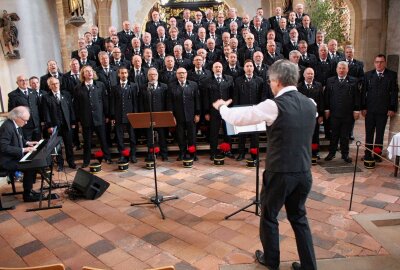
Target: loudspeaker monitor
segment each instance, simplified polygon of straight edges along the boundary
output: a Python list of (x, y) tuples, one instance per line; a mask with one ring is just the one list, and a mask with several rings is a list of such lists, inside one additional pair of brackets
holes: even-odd
[(72, 188), (79, 192), (81, 196), (87, 199), (93, 200), (98, 198), (106, 191), (110, 184), (99, 177), (79, 168), (75, 176), (74, 180), (72, 184)]

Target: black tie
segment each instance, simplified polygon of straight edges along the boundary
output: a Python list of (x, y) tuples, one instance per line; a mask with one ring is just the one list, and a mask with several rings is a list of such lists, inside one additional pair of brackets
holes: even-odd
[(109, 75), (109, 73), (108, 68), (105, 68), (104, 70), (107, 76)]
[(378, 74), (379, 79), (382, 79), (383, 78), (383, 74), (384, 73), (380, 72)]
[(221, 78), (219, 77), (217, 77), (217, 83), (220, 84), (221, 82)]
[(231, 71), (234, 72), (235, 72), (235, 68), (231, 68)]
[(77, 81), (79, 79), (77, 74), (75, 74), (73, 75), (75, 80)]
[(25, 96), (27, 97), (28, 95), (28, 90), (25, 90), (23, 91)]
[(198, 70), (196, 71), (197, 75), (201, 75), (201, 70)]
[(125, 89), (123, 88), (125, 88), (125, 83), (121, 83), (121, 88)]
[(307, 84), (307, 89), (311, 89), (311, 84)]
[(18, 127), (17, 130), (19, 137), (18, 135), (20, 147), (23, 148), (23, 142), (22, 138), (23, 138), (22, 128), (20, 127)]
[(340, 80), (339, 78), (340, 83), (343, 83), (344, 81), (345, 80), (341, 78)]

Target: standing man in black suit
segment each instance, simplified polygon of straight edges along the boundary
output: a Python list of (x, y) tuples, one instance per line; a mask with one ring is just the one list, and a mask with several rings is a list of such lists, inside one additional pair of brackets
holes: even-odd
[[(316, 122), (312, 140), (312, 144), (317, 144), (319, 149), (320, 140), (319, 139), (319, 129), (320, 125), (323, 121), (324, 109), (324, 102), (323, 89), (322, 84), (314, 80), (314, 70), (311, 68), (306, 68), (303, 73), (304, 81), (300, 83), (297, 90), (309, 98), (313, 99), (317, 106), (318, 117), (316, 118)], [(319, 158), (319, 150), (315, 148), (312, 152), (313, 157)]]
[(177, 125), (176, 128), (176, 137), (180, 151), (178, 156), (177, 161), (181, 161), (185, 156), (187, 148), (196, 144), (195, 136), (196, 130), (196, 125), (200, 119), (200, 99), (197, 82), (187, 80), (187, 71), (183, 68), (179, 68), (176, 73), (178, 79), (168, 85), (167, 110), (172, 111), (176, 120)]
[(143, 85), (147, 85), (147, 69), (145, 69), (142, 65), (142, 58), (138, 55), (136, 55), (132, 57), (132, 67), (130, 71), (129, 72), (129, 76), (128, 80), (137, 84), (139, 88), (140, 89)]
[(301, 26), (297, 28), (299, 35), (299, 40), (305, 40), (309, 46), (315, 43), (316, 41), (316, 37), (317, 29), (313, 26), (311, 24), (310, 16), (306, 15), (302, 17), (302, 24)]
[(119, 32), (117, 33), (119, 40), (119, 42), (125, 45), (129, 45), (131, 41), (134, 36), (133, 37), (133, 32), (131, 31), (131, 27), (130, 22), (126, 20), (126, 21), (123, 22), (123, 29)]
[[(246, 59), (244, 66), (244, 75), (237, 78), (236, 77), (234, 90), (232, 100), (233, 105), (253, 105), (257, 104), (262, 101), (263, 93), (263, 80), (259, 77), (254, 75), (254, 66), (252, 60)], [(244, 159), (246, 154), (245, 144), (246, 138), (249, 136), (244, 134), (239, 134), (239, 144), (238, 148), (239, 154), (235, 160), (240, 161)], [(250, 135), (250, 148), (258, 148), (258, 134), (255, 133)]]
[[(345, 57), (349, 67), (349, 71), (348, 75), (354, 77), (358, 79), (357, 87), (361, 94), (362, 90), (362, 86), (364, 81), (364, 66), (363, 62), (358, 60), (354, 59), (354, 47), (351, 45), (346, 45), (345, 50)], [(353, 122), (350, 135), (349, 134), (350, 140), (354, 140), (354, 136), (353, 132), (354, 128), (354, 122)]]
[(276, 42), (272, 40), (268, 40), (266, 47), (265, 57), (264, 58), (264, 62), (267, 66), (271, 66), (276, 61), (284, 58), (276, 49)]
[[(21, 128), (28, 123), (29, 119), (30, 119), (29, 108), (24, 106), (18, 106), (9, 111), (8, 118), (0, 127), (0, 168), (8, 171), (12, 174), (17, 168), (17, 164), (22, 157), (29, 152), (35, 151), (33, 147), (38, 143), (35, 141), (27, 141), (24, 137)], [(39, 193), (31, 193), (35, 176), (35, 170), (24, 170), (23, 185), (23, 200), (26, 202), (33, 202), (39, 200)]]
[[(231, 144), (231, 140), (229, 136), (227, 136), (225, 123), (222, 119), (220, 113), (212, 107), (212, 103), (220, 99), (227, 100), (231, 98), (233, 93), (234, 85), (234, 81), (232, 76), (227, 75), (223, 75), (223, 65), (219, 62), (215, 62), (212, 69), (213, 73), (213, 77), (212, 77), (205, 83), (207, 87), (205, 93), (204, 98), (205, 120), (210, 122), (210, 158), (212, 161), (217, 153), (218, 137), (219, 131), (222, 125), (224, 132), (224, 141)], [(230, 152), (226, 153), (226, 155), (231, 158), (234, 158), (234, 155)], [(229, 54), (232, 55), (233, 53)]]
[(317, 60), (316, 56), (310, 53), (308, 53), (308, 45), (306, 41), (302, 40), (300, 40), (298, 47), (298, 49), (301, 54), (299, 64), (306, 67), (311, 67), (315, 65), (315, 63)]
[(266, 38), (268, 30), (269, 29), (262, 26), (262, 21), (261, 17), (257, 16), (255, 16), (253, 20), (253, 25), (250, 30), (253, 35), (255, 40), (261, 48), (264, 47), (265, 47), (266, 42)]
[(226, 75), (231, 76), (233, 79), (234, 80), (238, 77), (243, 75), (244, 73), (243, 69), (239, 64), (237, 58), (237, 54), (232, 52), (233, 53), (230, 53), (228, 57), (228, 61), (227, 65), (223, 67), (223, 74)]
[[(156, 68), (152, 67), (147, 71), (148, 84), (142, 85), (139, 91), (139, 112), (157, 112), (166, 111), (167, 95), (168, 89), (167, 85), (158, 81), (158, 72)], [(162, 161), (168, 161), (168, 151), (165, 134), (165, 128), (156, 128), (154, 129), (158, 134), (158, 136)], [(153, 134), (151, 134), (151, 130), (149, 127), (147, 130), (147, 145), (149, 149), (148, 155), (147, 159), (152, 159), (152, 155), (150, 153), (150, 147), (155, 147), (151, 143)]]
[(238, 52), (238, 60), (241, 66), (243, 66), (245, 61), (246, 60), (251, 59), (249, 60), (253, 59), (253, 56), (256, 51), (261, 51), (261, 49), (257, 46), (254, 45), (254, 35), (250, 33), (246, 35), (245, 40), (245, 46), (239, 49)]
[(279, 24), (280, 20), (282, 17), (282, 8), (280, 7), (276, 7), (275, 10), (275, 15), (271, 17), (268, 19), (270, 27), (274, 29), (275, 29), (275, 31), (279, 28)]
[(91, 155), (91, 143), (93, 130), (95, 132), (99, 139), (104, 156), (104, 158), (108, 164), (112, 163), (110, 152), (107, 144), (105, 132), (105, 123), (108, 123), (108, 99), (106, 93), (106, 87), (102, 82), (95, 80), (98, 77), (91, 66), (86, 66), (81, 69), (80, 73), (81, 83), (77, 85), (74, 91), (74, 102), (75, 114), (77, 118), (77, 121), (81, 123), (84, 143), (83, 163), (82, 168), (89, 166)]
[[(363, 91), (362, 114), (365, 118), (366, 142), (367, 149), (373, 149), (374, 144), (382, 150), (382, 146), (384, 137), (384, 132), (388, 117), (393, 117), (396, 113), (398, 109), (398, 93), (399, 89), (397, 81), (397, 73), (386, 68), (386, 58), (384, 54), (380, 54), (375, 57), (374, 63), (375, 69), (367, 72), (364, 78)], [(371, 151), (365, 150), (365, 159), (370, 160), (374, 159), (380, 163), (381, 158), (377, 156), (373, 157)]]
[(345, 57), (343, 53), (337, 51), (338, 45), (337, 40), (333, 39), (332, 39), (328, 41), (328, 48), (329, 52), (328, 56), (332, 62), (336, 62), (337, 64), (340, 60), (341, 61), (345, 60)]
[[(275, 98), (264, 101), (255, 106), (244, 107), (234, 111), (226, 107), (233, 101), (229, 100), (219, 100), (213, 104), (214, 108), (221, 113), (223, 119), (234, 125), (249, 125), (264, 122), (268, 125), (267, 133), (268, 137), (267, 159), (266, 166), (263, 176), (263, 183), (261, 195), (260, 237), (264, 252), (259, 250), (255, 252), (257, 261), (269, 269), (279, 269), (280, 260), (279, 241), (279, 229), (277, 217), (281, 208), (285, 205), (287, 216), (294, 231), (301, 264), (294, 262), (291, 267), (296, 270), (304, 269), (313, 270), (317, 269), (311, 233), (306, 215), (305, 204), (312, 185), (311, 162), (311, 141), (315, 123), (316, 109), (314, 103), (295, 89), (298, 79), (298, 72), (296, 66), (285, 60), (281, 60), (270, 66), (269, 75), (271, 86)], [(292, 150), (296, 148), (296, 155), (287, 155)]]
[(116, 137), (118, 150), (120, 154), (119, 162), (127, 162), (126, 158), (121, 153), (124, 149), (124, 131), (128, 131), (130, 146), (130, 156), (129, 158), (132, 163), (137, 163), (136, 154), (136, 139), (134, 130), (127, 117), (127, 113), (134, 113), (138, 112), (137, 104), (138, 98), (138, 85), (128, 81), (128, 69), (125, 67), (120, 67), (118, 70), (119, 83), (112, 87), (110, 101), (110, 113), (111, 123), (115, 128)]
[[(58, 67), (58, 65), (56, 61), (54, 60), (49, 60), (47, 63), (47, 74), (44, 75), (40, 77), (40, 89), (47, 91), (45, 92), (50, 92), (50, 90), (47, 83), (47, 79), (50, 77), (54, 77), (59, 79), (61, 81), (63, 75)], [(61, 85), (61, 88), (63, 88), (63, 85)]]
[(29, 120), (24, 126), (22, 130), (25, 138), (29, 141), (36, 141), (40, 140), (41, 136), (41, 122), (40, 115), (39, 100), (36, 94), (32, 90), (28, 88), (28, 79), (23, 75), (19, 75), (16, 82), (18, 86), (18, 88), (8, 94), (8, 110), (10, 111), (16, 107), (20, 106), (24, 106), (29, 108), (30, 112), (30, 116)]
[(152, 20), (148, 21), (146, 24), (145, 28), (145, 32), (147, 32), (151, 34), (152, 39), (156, 40), (157, 38), (157, 28), (160, 26), (164, 27), (165, 31), (167, 30), (167, 24), (163, 21), (160, 20), (160, 15), (158, 11), (154, 10), (151, 14), (152, 18)]
[[(48, 79), (48, 84), (51, 92), (44, 96), (43, 101), (43, 111), (45, 126), (49, 134), (53, 134), (53, 128), (58, 127), (58, 133), (57, 135), (62, 137), (64, 144), (67, 162), (70, 168), (75, 169), (76, 165), (74, 161), (72, 138), (72, 131), (75, 127), (75, 114), (73, 109), (73, 105), (71, 97), (69, 93), (60, 91), (60, 84), (58, 79), (52, 77)], [(62, 171), (63, 169), (64, 160), (61, 152), (57, 159), (58, 167), (58, 171)]]
[[(109, 57), (106, 52), (103, 51), (99, 53), (100, 66), (96, 69), (97, 76), (99, 81), (103, 82), (105, 86), (107, 99), (110, 100), (110, 95), (111, 89), (112, 87), (117, 85), (118, 82), (117, 69), (116, 67), (110, 65), (110, 61)], [(111, 137), (112, 129), (111, 122), (109, 122), (105, 124), (106, 130), (106, 140), (109, 147), (113, 146), (112, 145), (112, 141)]]
[(44, 90), (40, 89), (39, 77), (33, 76), (29, 78), (29, 85), (33, 92), (36, 96), (38, 100), (39, 112), (41, 123), (40, 122), (41, 126), (42, 135), (46, 138), (47, 138), (47, 130), (46, 132), (43, 130), (44, 124), (43, 110), (42, 103), (42, 97), (46, 94), (47, 94)]
[(159, 81), (168, 85), (170, 83), (176, 80), (176, 75), (175, 60), (173, 56), (168, 56), (165, 58), (164, 65), (164, 69), (161, 71)]
[(291, 29), (289, 33), (290, 40), (289, 41), (289, 42), (283, 45), (283, 53), (284, 57), (288, 59), (289, 57), (289, 53), (294, 50), (297, 50), (298, 48), (298, 33), (297, 29)]
[(224, 21), (225, 26), (229, 28), (229, 27), (232, 22), (236, 22), (237, 24), (237, 28), (241, 28), (243, 23), (242, 22), (242, 18), (237, 16), (237, 12), (236, 8), (231, 7), (228, 11), (228, 18)]
[(103, 51), (105, 48), (105, 40), (104, 38), (99, 36), (99, 31), (97, 26), (96, 25), (92, 25), (90, 29), (90, 33), (92, 34), (92, 40), (93, 44), (98, 45)]
[(348, 64), (344, 61), (340, 61), (337, 65), (336, 72), (337, 70), (337, 76), (328, 78), (324, 94), (325, 96), (325, 117), (330, 121), (332, 133), (332, 137), (330, 141), (329, 154), (325, 157), (325, 161), (329, 161), (335, 158), (338, 143), (340, 138), (340, 147), (342, 158), (346, 163), (351, 163), (352, 160), (349, 156), (349, 136), (353, 120), (358, 120), (360, 113), (360, 94), (357, 88), (357, 79), (353, 77), (348, 76)]
[[(69, 93), (73, 102), (74, 94), (74, 90), (76, 86), (76, 85), (80, 84), (80, 65), (78, 60), (74, 58), (70, 60), (70, 71), (66, 72), (63, 77), (63, 80), (64, 90)], [(77, 122), (74, 127), (72, 133), (74, 146), (76, 147), (76, 150), (81, 150), (81, 145), (79, 139), (79, 126)]]

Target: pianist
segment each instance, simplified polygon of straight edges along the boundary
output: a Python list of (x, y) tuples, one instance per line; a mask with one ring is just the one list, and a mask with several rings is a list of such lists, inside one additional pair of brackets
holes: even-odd
[[(8, 119), (4, 122), (0, 128), (0, 169), (12, 172), (17, 170), (17, 165), (19, 161), (26, 153), (34, 151), (34, 147), (38, 142), (26, 141), (23, 137), (22, 128), (28, 121), (30, 117), (29, 107), (19, 106), (11, 110), (8, 115)], [(35, 175), (35, 170), (24, 170), (23, 186), (23, 198), (25, 202), (39, 201), (39, 194), (35, 193), (32, 193), (32, 188)]]

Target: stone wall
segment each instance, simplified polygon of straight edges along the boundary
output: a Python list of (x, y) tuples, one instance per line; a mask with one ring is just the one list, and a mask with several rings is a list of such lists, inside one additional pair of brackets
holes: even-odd
[(19, 32), (18, 37), (20, 43), (19, 50), (22, 59), (8, 60), (4, 58), (2, 51), (0, 57), (0, 86), (2, 90), (3, 99), (7, 111), (8, 93), (16, 88), (16, 78), (19, 74), (23, 74), (27, 76), (40, 76), (45, 73), (48, 59), (54, 59), (61, 63), (60, 50), (59, 35), (56, 12), (56, 6), (54, 1), (44, 0), (35, 0), (34, 2), (27, 0), (2, 0), (0, 3), (0, 10), (7, 10), (9, 13), (16, 12), (21, 19), (16, 24)]

